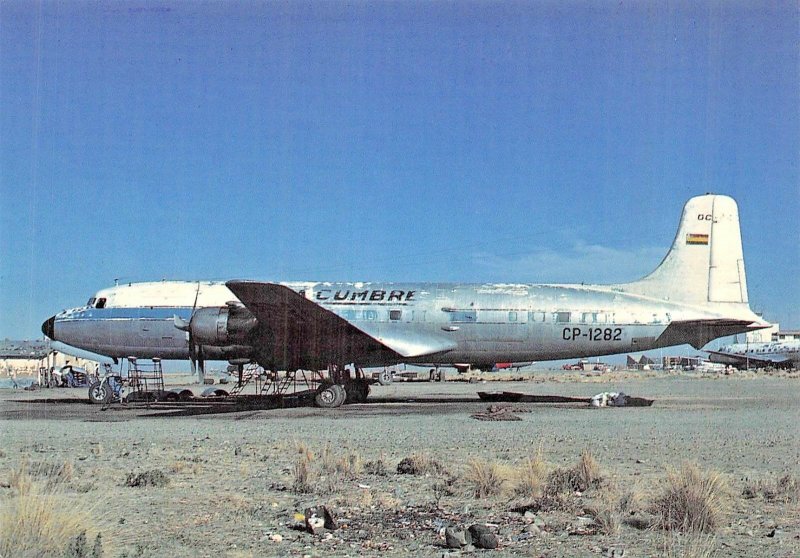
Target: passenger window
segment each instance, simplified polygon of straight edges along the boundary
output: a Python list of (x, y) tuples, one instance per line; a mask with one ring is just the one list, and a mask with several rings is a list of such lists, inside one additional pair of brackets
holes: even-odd
[(556, 322), (559, 323), (568, 323), (570, 320), (570, 312), (556, 312)]
[(373, 310), (368, 310), (364, 311), (364, 319), (369, 321), (373, 321), (377, 319), (377, 312)]
[(516, 322), (517, 320), (517, 312), (515, 311), (510, 311), (508, 314), (508, 318), (509, 322)]
[(106, 303), (106, 298), (99, 298), (96, 302), (95, 308), (101, 309), (105, 307)]
[(389, 315), (390, 320), (395, 321), (400, 320), (402, 316), (402, 311), (400, 310), (390, 310)]
[(458, 311), (460, 310), (451, 310), (450, 313), (450, 321), (458, 323), (473, 323), (477, 322), (477, 316), (476, 311), (472, 310)]

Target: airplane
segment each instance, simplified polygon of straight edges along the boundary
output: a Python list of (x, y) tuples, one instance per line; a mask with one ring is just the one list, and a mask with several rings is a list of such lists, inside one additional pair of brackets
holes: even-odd
[(716, 351), (706, 350), (709, 354), (709, 360), (713, 362), (732, 365), (738, 368), (763, 367), (769, 366), (779, 368), (800, 368), (800, 340), (789, 341), (777, 342), (735, 343), (721, 347)]
[[(170, 281), (123, 284), (97, 291), (85, 305), (58, 313), (45, 321), (41, 329), (48, 338), (113, 358), (192, 359), (203, 370), (204, 359), (225, 360), (235, 363), (255, 362), (269, 370), (320, 370), (331, 365), (387, 366), (402, 363), (432, 363), (450, 365), (467, 362), (488, 368), (498, 362), (522, 362), (587, 357), (638, 351), (688, 343), (698, 349), (714, 339), (770, 326), (749, 308), (737, 204), (730, 196), (708, 194), (691, 198), (684, 207), (677, 232), (669, 252), (653, 272), (639, 280), (622, 284), (527, 284), (267, 282), (232, 280), (226, 282)], [(364, 386), (336, 378), (336, 385), (323, 384), (315, 400), (319, 406), (338, 407), (346, 390), (363, 393)]]

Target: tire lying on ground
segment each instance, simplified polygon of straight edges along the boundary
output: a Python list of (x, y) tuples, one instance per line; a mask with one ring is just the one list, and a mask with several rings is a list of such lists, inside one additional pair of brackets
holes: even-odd
[(226, 397), (230, 394), (226, 390), (218, 388), (209, 387), (202, 392), (201, 397)]

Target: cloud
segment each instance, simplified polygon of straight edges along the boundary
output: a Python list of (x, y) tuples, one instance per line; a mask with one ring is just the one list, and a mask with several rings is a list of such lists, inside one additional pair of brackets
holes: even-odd
[(625, 250), (581, 242), (574, 242), (571, 246), (567, 246), (560, 250), (549, 248), (536, 249), (530, 252), (513, 254), (494, 254), (486, 252), (477, 252), (473, 254), (473, 264), (492, 275), (506, 277), (525, 282), (583, 283), (617, 283), (633, 281), (649, 273), (658, 265), (665, 254), (664, 247), (645, 247), (629, 250)]

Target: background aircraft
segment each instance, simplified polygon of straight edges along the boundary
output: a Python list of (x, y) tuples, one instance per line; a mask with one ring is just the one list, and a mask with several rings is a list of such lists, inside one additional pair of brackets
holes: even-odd
[(745, 343), (737, 343), (724, 346), (715, 351), (707, 350), (711, 362), (733, 365), (738, 368), (765, 367), (776, 367), (797, 368), (800, 364), (800, 341)]
[(62, 312), (46, 320), (41, 328), (48, 337), (89, 351), (118, 358), (193, 359), (202, 364), (205, 359), (225, 359), (238, 364), (253, 361), (270, 370), (318, 370), (334, 363), (342, 369), (347, 362), (369, 367), (402, 363), (468, 364), (488, 368), (498, 362), (522, 362), (594, 356), (644, 350), (687, 343), (698, 349), (713, 339), (769, 326), (749, 309), (737, 205), (730, 197), (709, 194), (692, 198), (686, 203), (672, 247), (656, 270), (639, 281), (619, 285), (488, 284), (272, 282), (230, 281), (225, 283), (169, 281), (121, 285), (99, 291), (83, 306)]

